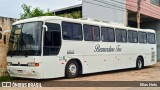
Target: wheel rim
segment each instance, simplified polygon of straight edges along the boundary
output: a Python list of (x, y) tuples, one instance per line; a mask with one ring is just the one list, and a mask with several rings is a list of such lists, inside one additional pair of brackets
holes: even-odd
[(75, 75), (77, 71), (77, 68), (75, 64), (70, 64), (69, 67), (69, 72), (73, 75)]
[(141, 68), (142, 68), (142, 64), (141, 60), (138, 60), (138, 67)]

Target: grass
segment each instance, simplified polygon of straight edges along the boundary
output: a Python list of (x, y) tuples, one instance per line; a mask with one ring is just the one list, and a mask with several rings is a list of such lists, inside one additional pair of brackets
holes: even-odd
[(13, 77), (7, 76), (1, 76), (0, 79), (0, 81), (13, 81), (15, 79)]

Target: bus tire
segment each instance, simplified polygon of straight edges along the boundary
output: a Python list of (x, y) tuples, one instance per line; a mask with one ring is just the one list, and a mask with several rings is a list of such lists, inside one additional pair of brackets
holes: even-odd
[(143, 68), (144, 66), (143, 59), (140, 57), (138, 57), (136, 63), (136, 69), (139, 70)]
[(73, 78), (77, 76), (79, 72), (79, 67), (77, 62), (73, 60), (72, 60), (68, 62), (65, 69), (65, 74), (67, 78)]

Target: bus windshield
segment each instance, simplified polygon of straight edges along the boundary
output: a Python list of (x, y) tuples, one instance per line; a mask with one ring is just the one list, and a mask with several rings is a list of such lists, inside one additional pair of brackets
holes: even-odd
[(21, 24), (13, 25), (10, 37), (9, 44), (9, 48), (8, 55), (11, 56), (15, 56), (13, 55), (18, 56), (16, 55), (21, 56), (23, 55), (26, 56), (30, 55), (31, 56), (33, 55), (40, 56), (41, 52), (41, 40), (42, 26), (42, 22), (31, 22), (29, 23), (25, 23)]

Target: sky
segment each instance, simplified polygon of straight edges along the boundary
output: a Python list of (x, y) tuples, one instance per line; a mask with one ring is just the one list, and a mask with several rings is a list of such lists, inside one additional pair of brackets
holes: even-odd
[(0, 16), (7, 17), (16, 18), (20, 18), (20, 13), (23, 13), (22, 4), (24, 3), (28, 5), (34, 7), (32, 8), (37, 7), (38, 7), (45, 11), (47, 11), (48, 8), (51, 11), (57, 9), (63, 8), (65, 7), (74, 5), (79, 4), (83, 1), (79, 0), (0, 0)]

